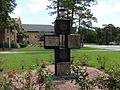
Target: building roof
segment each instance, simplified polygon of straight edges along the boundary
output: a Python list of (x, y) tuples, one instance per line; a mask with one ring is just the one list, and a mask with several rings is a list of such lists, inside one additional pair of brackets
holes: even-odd
[(35, 31), (39, 32), (42, 31), (50, 31), (48, 32), (54, 31), (54, 26), (50, 25), (45, 25), (33, 24), (22, 24), (23, 28), (27, 31), (32, 31), (30, 32)]

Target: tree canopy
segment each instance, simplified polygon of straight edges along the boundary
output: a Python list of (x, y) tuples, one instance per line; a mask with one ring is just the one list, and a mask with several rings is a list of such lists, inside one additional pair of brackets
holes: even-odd
[[(54, 11), (49, 13), (52, 15), (57, 13), (57, 17), (55, 18), (61, 18), (60, 11), (59, 13), (60, 8), (64, 8), (66, 12), (64, 16), (64, 18), (69, 18), (72, 22), (72, 24), (78, 25), (78, 21), (80, 23), (79, 25), (86, 27), (91, 26), (92, 24), (91, 20), (96, 21), (96, 19), (91, 12), (90, 7), (94, 4), (96, 4), (96, 0), (48, 0), (53, 2), (52, 3), (50, 6), (47, 7), (50, 9), (54, 9)], [(79, 19), (80, 17), (80, 21)]]
[(0, 0), (0, 28), (2, 29), (6, 28), (6, 24), (8, 20), (8, 18), (10, 18), (9, 14), (13, 12), (14, 8), (16, 7), (16, 3), (15, 0)]

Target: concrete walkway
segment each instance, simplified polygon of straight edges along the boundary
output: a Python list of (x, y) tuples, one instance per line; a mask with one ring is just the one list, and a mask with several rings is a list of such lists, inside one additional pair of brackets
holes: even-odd
[(14, 53), (12, 54), (17, 53), (43, 53), (50, 52), (54, 52), (52, 51), (22, 51), (10, 52), (6, 51), (8, 52), (5, 51), (4, 52), (0, 52), (0, 54), (10, 54)]
[[(12, 52), (8, 52), (4, 51), (6, 52), (0, 52), (0, 54), (14, 54), (17, 53), (15, 54), (20, 53), (53, 53), (55, 51), (22, 51)], [(100, 51), (100, 52), (105, 51), (120, 51), (118, 50), (75, 50), (70, 52), (87, 52)]]

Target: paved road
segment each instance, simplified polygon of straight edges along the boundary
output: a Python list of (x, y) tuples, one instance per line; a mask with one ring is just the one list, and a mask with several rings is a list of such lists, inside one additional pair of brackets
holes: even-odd
[(105, 49), (118, 50), (120, 50), (120, 46), (107, 45), (84, 45), (84, 47), (85, 47), (98, 48)]

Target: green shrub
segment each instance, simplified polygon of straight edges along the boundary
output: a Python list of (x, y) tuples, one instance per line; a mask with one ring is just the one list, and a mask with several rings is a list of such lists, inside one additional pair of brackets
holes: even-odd
[[(11, 43), (11, 48), (20, 48), (20, 45), (17, 43), (13, 41)], [(1, 43), (0, 44), (0, 48), (4, 48), (2, 47), (6, 48), (9, 48), (9, 43), (7, 42), (3, 43), (5, 44)]]
[(41, 66), (37, 66), (33, 68), (32, 69), (27, 71), (28, 70), (23, 71), (25, 70), (19, 71), (21, 70), (17, 71), (19, 70), (12, 70), (3, 74), (2, 76), (1, 74), (0, 81), (0, 90), (36, 90), (36, 88), (40, 90), (59, 90), (57, 89), (56, 89), (55, 85), (52, 84), (52, 72), (49, 70), (41, 67)]
[(115, 65), (111, 67), (110, 68), (105, 70), (105, 73), (101, 73), (100, 75), (100, 72), (98, 77), (96, 77), (94, 84), (95, 82), (96, 86), (98, 86), (100, 90), (102, 89), (103, 90), (120, 90), (120, 65)]
[(74, 58), (73, 63), (78, 64), (80, 64), (82, 66), (86, 66), (87, 65), (89, 60), (90, 60), (90, 58), (87, 54), (84, 54), (80, 55), (72, 56), (74, 57), (73, 60)]
[(20, 45), (19, 44), (15, 42), (11, 42), (11, 48), (20, 48)]
[(4, 44), (4, 48), (9, 48), (9, 43), (5, 42)]
[(0, 71), (1, 73), (4, 69), (2, 66), (2, 65), (5, 61), (5, 59), (1, 57), (0, 58)]
[(22, 48), (27, 46), (28, 45), (27, 41), (23, 41), (22, 43), (19, 43), (20, 47)]
[(93, 86), (93, 81), (89, 79), (88, 75), (89, 75), (87, 71), (87, 69), (83, 69), (83, 68), (77, 65), (73, 65), (72, 64), (71, 69), (73, 73), (72, 75), (74, 76), (72, 79), (72, 83), (74, 80), (76, 85), (77, 84), (79, 86), (80, 90), (93, 90), (94, 84)]
[(99, 69), (105, 69), (107, 60), (108, 59), (104, 56), (98, 56), (97, 59), (97, 61), (99, 65)]
[(3, 43), (0, 43), (0, 48), (4, 47), (3, 46)]

